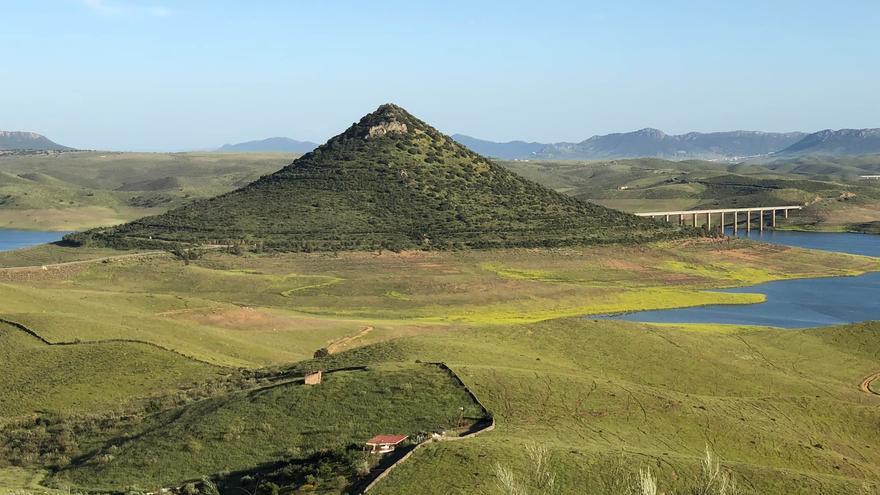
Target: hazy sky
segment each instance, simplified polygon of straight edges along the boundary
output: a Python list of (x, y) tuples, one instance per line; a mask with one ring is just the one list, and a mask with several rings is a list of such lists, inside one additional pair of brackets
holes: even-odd
[(322, 142), (383, 102), (395, 102), (447, 133), (457, 132), (494, 140), (579, 141), (591, 135), (655, 127), (671, 132), (747, 129), (778, 131), (880, 126), (880, 4), (877, 0), (817, 1), (545, 1), (291, 0), (283, 1), (161, 0), (4, 0), (0, 9), (0, 130), (32, 130), (74, 147), (128, 150), (194, 149), (278, 135)]

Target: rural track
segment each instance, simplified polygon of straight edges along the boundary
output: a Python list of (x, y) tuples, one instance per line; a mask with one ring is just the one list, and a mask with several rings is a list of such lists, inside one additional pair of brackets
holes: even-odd
[(870, 394), (876, 395), (880, 396), (880, 391), (876, 391), (871, 388), (871, 383), (875, 381), (880, 380), (880, 371), (878, 371), (869, 375), (863, 379), (859, 386), (859, 390), (865, 393)]
[(150, 251), (120, 255), (95, 258), (84, 260), (80, 260), (39, 265), (35, 265), (12, 267), (0, 267), (0, 271), (8, 272), (25, 271), (40, 270), (54, 268), (58, 268), (110, 261), (162, 255), (167, 255), (168, 251)]
[[(0, 267), (0, 272), (30, 271), (81, 265), (88, 264), (128, 259), (134, 259), (144, 257), (150, 257), (166, 255), (170, 255), (169, 251), (161, 250), (153, 250), (134, 253), (94, 258), (84, 260), (80, 260), (47, 264), (12, 267)], [(209, 245), (199, 246), (199, 248), (207, 250), (217, 250), (230, 247), (226, 245), (213, 244)]]
[(340, 338), (333, 341), (327, 346), (328, 352), (334, 353), (345, 349), (345, 347), (355, 341), (364, 337), (375, 329), (373, 326), (365, 326), (356, 334)]

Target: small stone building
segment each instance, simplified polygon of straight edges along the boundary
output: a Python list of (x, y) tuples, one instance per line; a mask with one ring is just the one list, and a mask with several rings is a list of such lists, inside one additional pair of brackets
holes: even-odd
[(321, 383), (322, 379), (322, 371), (316, 371), (312, 372), (306, 374), (304, 378), (304, 385), (317, 385)]

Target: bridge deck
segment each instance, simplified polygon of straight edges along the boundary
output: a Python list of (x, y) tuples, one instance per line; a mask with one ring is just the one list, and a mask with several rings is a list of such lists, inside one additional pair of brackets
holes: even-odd
[(646, 217), (652, 216), (695, 215), (712, 214), (742, 212), (771, 211), (774, 210), (778, 211), (791, 210), (801, 210), (803, 206), (767, 206), (765, 207), (737, 208), (694, 210), (670, 211), (636, 213), (634, 215)]

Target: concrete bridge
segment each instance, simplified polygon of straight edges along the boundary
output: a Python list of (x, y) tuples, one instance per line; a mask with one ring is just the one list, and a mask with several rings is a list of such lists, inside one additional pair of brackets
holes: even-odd
[(697, 228), (700, 216), (704, 218), (707, 229), (712, 229), (712, 216), (717, 215), (722, 230), (726, 225), (726, 218), (732, 219), (732, 225), (734, 234), (738, 232), (740, 214), (745, 214), (745, 227), (748, 233), (752, 228), (752, 213), (757, 212), (758, 229), (763, 232), (765, 225), (765, 212), (769, 212), (771, 225), (775, 227), (778, 213), (782, 212), (786, 219), (789, 215), (790, 210), (801, 210), (803, 206), (768, 206), (766, 207), (740, 208), (694, 210), (635, 213), (635, 215), (643, 217), (662, 218), (668, 222), (677, 218), (678, 225), (683, 225), (688, 217), (692, 222), (693, 226)]

